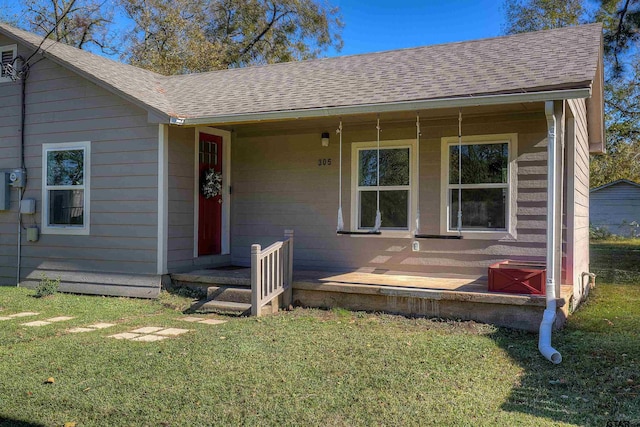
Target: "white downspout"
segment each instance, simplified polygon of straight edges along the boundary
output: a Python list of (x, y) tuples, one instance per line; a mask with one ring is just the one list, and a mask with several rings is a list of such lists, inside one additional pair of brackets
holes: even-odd
[(557, 126), (554, 105), (554, 101), (545, 101), (545, 111), (548, 127), (548, 160), (547, 203), (547, 230), (546, 243), (547, 247), (546, 266), (546, 307), (539, 330), (539, 340), (538, 347), (543, 356), (555, 364), (559, 364), (562, 360), (561, 354), (551, 346), (551, 336), (556, 314), (556, 270), (555, 266), (557, 256), (555, 243), (557, 238), (558, 226), (555, 213), (557, 208), (556, 203), (557, 182), (556, 165), (556, 132)]

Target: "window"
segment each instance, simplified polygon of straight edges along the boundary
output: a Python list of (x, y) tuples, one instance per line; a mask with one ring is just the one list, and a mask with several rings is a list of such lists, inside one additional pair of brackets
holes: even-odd
[(42, 233), (47, 234), (89, 234), (89, 184), (90, 142), (79, 142), (77, 143), (43, 144), (43, 206)]
[(8, 65), (13, 65), (14, 58), (17, 56), (17, 45), (10, 45), (6, 46), (0, 46), (0, 82), (8, 82), (12, 81), (8, 72), (5, 67)]
[(381, 230), (409, 230), (415, 208), (412, 198), (412, 185), (415, 181), (413, 176), (412, 153), (415, 142), (409, 141), (386, 141), (381, 143), (380, 152), (380, 173), (378, 186), (378, 156), (377, 143), (354, 143), (352, 154), (352, 185), (353, 189), (352, 208), (352, 223), (355, 229), (364, 230), (369, 230), (374, 227), (377, 208), (377, 195), (379, 189), (382, 224)]
[(516, 210), (511, 205), (514, 198), (515, 176), (514, 172), (516, 135), (492, 135), (463, 138), (461, 147), (458, 146), (458, 137), (443, 138), (443, 198), (444, 214), (442, 220), (445, 226), (444, 233), (456, 233), (458, 225), (458, 204), (460, 199), (462, 208), (461, 231), (472, 236), (474, 232), (483, 233), (490, 235), (503, 234), (513, 234), (514, 222), (509, 215)]

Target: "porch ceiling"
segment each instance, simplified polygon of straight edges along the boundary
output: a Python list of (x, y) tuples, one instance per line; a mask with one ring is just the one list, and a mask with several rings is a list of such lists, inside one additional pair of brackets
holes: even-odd
[[(335, 116), (316, 118), (305, 118), (282, 120), (263, 121), (251, 123), (230, 123), (222, 125), (211, 125), (213, 127), (234, 132), (238, 135), (250, 135), (258, 133), (296, 132), (301, 130), (310, 131), (331, 131), (337, 127), (339, 120), (342, 120), (345, 127), (360, 127), (373, 124), (379, 115), (372, 113), (368, 114), (348, 115), (339, 117)], [(472, 121), (491, 116), (504, 115), (517, 115), (539, 113), (543, 118), (544, 110), (544, 102), (539, 102), (466, 107), (462, 109), (463, 119)], [(445, 121), (451, 121), (457, 124), (458, 108), (446, 108), (440, 109), (413, 111), (403, 111), (380, 114), (381, 123), (415, 122), (416, 113), (419, 113), (421, 122), (428, 126), (428, 122)]]

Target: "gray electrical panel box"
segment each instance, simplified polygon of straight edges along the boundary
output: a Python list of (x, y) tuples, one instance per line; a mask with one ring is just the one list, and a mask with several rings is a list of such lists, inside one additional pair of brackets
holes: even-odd
[(35, 199), (23, 199), (20, 203), (20, 213), (23, 214), (35, 214), (36, 208), (36, 203)]
[(10, 209), (10, 197), (11, 193), (10, 180), (10, 173), (6, 172), (0, 172), (0, 211), (5, 211)]

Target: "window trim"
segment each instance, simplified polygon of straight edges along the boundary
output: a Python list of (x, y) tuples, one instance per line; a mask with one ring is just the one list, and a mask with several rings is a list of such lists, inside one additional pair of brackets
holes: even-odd
[[(90, 141), (80, 141), (82, 142), (59, 143), (42, 143), (42, 185), (41, 230), (41, 234), (76, 235), (90, 235), (90, 199), (91, 153), (91, 145)], [(48, 225), (49, 205), (49, 187), (47, 184), (47, 152), (52, 151), (78, 150), (79, 149), (84, 150), (84, 155), (83, 188), (84, 192), (83, 199), (83, 206), (84, 224), (81, 228), (80, 226), (52, 225)]]
[[(463, 238), (497, 240), (517, 240), (516, 226), (517, 222), (517, 167), (518, 137), (517, 133), (472, 135), (462, 137), (462, 145), (501, 143), (506, 142), (508, 146), (508, 173), (506, 210), (505, 214), (506, 230), (461, 230)], [(449, 146), (458, 144), (458, 136), (441, 137), (441, 188), (440, 211), (440, 234), (445, 235), (457, 235), (459, 231), (449, 229)], [(482, 186), (482, 188), (504, 188), (504, 184), (488, 184)], [(463, 184), (462, 189), (468, 186)]]
[[(390, 140), (380, 141), (380, 148), (409, 148), (409, 182), (408, 189), (409, 193), (408, 220), (408, 229), (391, 229), (381, 228), (380, 235), (366, 236), (369, 237), (412, 237), (412, 227), (415, 222), (417, 207), (417, 168), (415, 164), (416, 160), (415, 152), (416, 148), (416, 143), (415, 139), (407, 139), (403, 140)], [(351, 144), (351, 203), (350, 230), (366, 231), (370, 228), (359, 228), (359, 206), (358, 199), (360, 186), (358, 184), (358, 163), (359, 159), (358, 152), (364, 149), (377, 149), (377, 141), (366, 141), (362, 142), (356, 142)], [(406, 190), (408, 186), (389, 186), (389, 190), (396, 189)]]
[[(0, 46), (0, 59), (2, 53), (8, 51), (12, 51), (13, 53), (13, 59), (14, 61), (17, 56), (17, 44), (14, 44), (10, 45)], [(10, 82), (14, 82), (13, 81), (10, 77), (2, 77), (0, 71), (0, 83)], [(1, 63), (0, 66), (1, 68)]]

